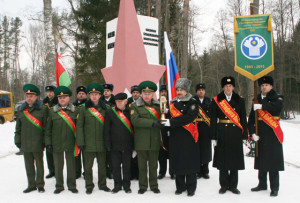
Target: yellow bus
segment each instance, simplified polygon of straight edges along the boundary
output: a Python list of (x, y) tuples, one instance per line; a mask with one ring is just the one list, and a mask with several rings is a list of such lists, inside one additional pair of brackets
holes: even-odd
[(10, 92), (5, 91), (1, 90), (0, 91), (0, 124), (2, 124), (8, 121), (13, 121), (14, 113), (13, 96), (14, 95)]

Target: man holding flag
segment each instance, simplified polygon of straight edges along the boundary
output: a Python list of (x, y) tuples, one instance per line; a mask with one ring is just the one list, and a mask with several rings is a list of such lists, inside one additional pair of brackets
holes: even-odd
[(54, 92), (57, 97), (58, 95), (58, 104), (50, 109), (47, 124), (47, 128), (45, 140), (46, 148), (49, 152), (53, 152), (54, 165), (55, 169), (56, 186), (54, 193), (58, 194), (64, 190), (63, 170), (64, 164), (64, 154), (65, 154), (67, 169), (67, 185), (69, 190), (73, 193), (78, 193), (76, 186), (75, 160), (74, 156), (78, 156), (79, 150), (77, 146), (75, 141), (76, 133), (76, 128), (75, 126), (78, 115), (78, 112), (75, 107), (70, 101), (70, 96), (73, 96), (71, 91), (68, 87), (62, 86), (58, 86)]
[[(250, 133), (254, 141), (258, 141), (258, 157), (255, 157), (255, 161), (254, 168), (259, 170), (258, 174), (259, 182), (258, 186), (250, 190), (254, 192), (263, 190), (267, 190), (267, 173), (269, 172), (270, 185), (271, 191), (270, 196), (277, 196), (279, 188), (279, 171), (284, 171), (284, 161), (282, 144), (283, 140), (283, 133), (280, 127), (279, 121), (279, 117), (284, 104), (283, 96), (279, 94), (273, 90), (273, 78), (269, 76), (264, 76), (258, 80), (259, 85), (261, 89), (261, 94), (258, 94), (258, 104), (254, 104), (250, 114), (248, 124)], [(255, 111), (258, 111), (258, 135), (255, 134)]]

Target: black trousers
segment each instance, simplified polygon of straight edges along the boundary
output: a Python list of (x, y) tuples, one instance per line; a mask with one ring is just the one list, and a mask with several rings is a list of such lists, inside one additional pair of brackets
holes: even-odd
[(138, 162), (137, 155), (135, 158), (131, 158), (131, 177), (132, 181), (134, 179), (138, 179), (139, 177)]
[[(82, 154), (81, 150), (77, 157), (75, 157), (75, 162), (76, 176), (81, 176), (82, 169), (82, 165), (84, 162), (83, 152)], [(82, 160), (81, 158), (82, 155)]]
[(46, 150), (46, 158), (49, 171), (49, 174), (54, 174), (54, 164), (53, 157), (53, 153), (48, 152), (48, 150)]
[[(279, 172), (277, 171), (269, 171), (269, 175), (270, 187), (273, 192), (273, 190), (278, 191), (279, 189)], [(267, 173), (268, 173), (267, 171), (263, 171), (259, 170), (258, 176), (259, 180), (259, 186), (263, 187), (267, 187)]]
[[(129, 151), (111, 151), (112, 167), (114, 183), (114, 188), (119, 188), (121, 189), (123, 185), (124, 190), (125, 189), (129, 189), (130, 188), (131, 168), (131, 158), (132, 152), (131, 150)], [(122, 179), (121, 170), (121, 164), (122, 166), (122, 171), (123, 177)]]
[(209, 169), (208, 165), (210, 164), (206, 163), (208, 164), (202, 164), (200, 165), (200, 169), (199, 173), (200, 175), (209, 174)]
[(222, 188), (226, 188), (231, 189), (237, 188), (238, 182), (238, 171), (236, 170), (220, 170), (219, 173), (219, 181)]
[(176, 173), (175, 181), (176, 185), (176, 189), (180, 191), (184, 191), (185, 189), (189, 192), (194, 192), (196, 190), (197, 184), (197, 180), (196, 173), (191, 173), (193, 174), (177, 175)]
[[(165, 151), (161, 146), (159, 153), (159, 174), (164, 175), (166, 174), (167, 169), (168, 155), (168, 151)], [(171, 175), (170, 171), (169, 174)]]

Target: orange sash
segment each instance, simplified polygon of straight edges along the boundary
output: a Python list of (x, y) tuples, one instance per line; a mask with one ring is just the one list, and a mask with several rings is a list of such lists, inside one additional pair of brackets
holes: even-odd
[(207, 125), (210, 126), (210, 119), (206, 114), (204, 110), (202, 109), (200, 105), (199, 106), (199, 114), (204, 120)]
[(93, 107), (89, 108), (88, 107), (88, 111), (101, 123), (104, 127), (104, 122), (105, 120), (103, 116), (98, 110)]
[(215, 98), (214, 96), (214, 99), (219, 107), (228, 118), (235, 124), (240, 128), (241, 128), (242, 132), (244, 132), (244, 130), (241, 124), (240, 125), (240, 120), (239, 115), (235, 112), (230, 105), (226, 100), (227, 99), (223, 99), (220, 103), (217, 99), (217, 95)]
[[(195, 143), (197, 143), (199, 134), (198, 131), (197, 122), (194, 123), (196, 124), (190, 123), (189, 124), (182, 126), (189, 132), (190, 132), (195, 141)], [(179, 110), (175, 108), (174, 103), (171, 103), (170, 106), (170, 113), (173, 118), (180, 116), (182, 116), (182, 114)]]
[(153, 117), (157, 119), (160, 119), (160, 114), (155, 110), (157, 109), (147, 106), (145, 106), (146, 110), (148, 110)]
[(27, 119), (35, 126), (39, 128), (39, 129), (43, 131), (44, 129), (42, 122), (40, 121), (31, 114), (29, 112), (27, 107), (24, 111), (24, 114)]
[(276, 120), (269, 112), (259, 109), (258, 112), (259, 117), (268, 125), (272, 128), (275, 134), (278, 139), (278, 140), (282, 145), (284, 137), (282, 129), (281, 129), (279, 121)]

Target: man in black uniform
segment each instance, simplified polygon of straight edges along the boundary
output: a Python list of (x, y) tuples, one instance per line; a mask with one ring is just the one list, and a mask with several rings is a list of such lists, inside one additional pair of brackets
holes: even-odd
[(195, 192), (197, 185), (197, 179), (196, 174), (200, 169), (199, 155), (198, 134), (197, 124), (193, 121), (197, 118), (198, 110), (198, 105), (196, 101), (189, 92), (191, 84), (191, 81), (186, 78), (181, 78), (176, 81), (176, 87), (177, 97), (171, 100), (170, 107), (170, 111), (171, 119), (167, 119), (165, 123), (164, 121), (165, 126), (170, 126), (170, 144), (169, 148), (170, 168), (170, 173), (175, 174), (176, 190), (175, 194), (178, 195), (187, 190), (187, 196), (193, 196)]
[[(126, 193), (131, 193), (130, 184), (130, 169), (131, 159), (133, 147), (133, 129), (130, 120), (130, 110), (127, 104), (127, 93), (118, 93), (115, 97), (116, 106), (106, 112), (105, 118), (105, 122), (104, 135), (106, 149), (111, 152), (112, 164), (114, 184), (114, 188), (111, 193), (116, 193), (123, 189), (124, 189)], [(122, 166), (122, 173), (121, 172), (121, 164)], [(123, 179), (121, 175), (123, 174)]]
[[(267, 174), (269, 171), (269, 176), (271, 191), (270, 196), (277, 196), (279, 188), (279, 171), (284, 171), (284, 163), (282, 143), (283, 141), (283, 134), (279, 122), (280, 114), (284, 104), (283, 96), (279, 94), (273, 90), (273, 78), (269, 76), (264, 76), (257, 81), (261, 89), (261, 94), (258, 94), (258, 104), (254, 104), (250, 114), (248, 123), (249, 131), (254, 141), (258, 141), (258, 157), (255, 157), (255, 161), (254, 168), (259, 170), (258, 174), (259, 182), (258, 186), (250, 190), (254, 192), (256, 191), (267, 190)], [(258, 135), (255, 134), (255, 110), (258, 110)], [(262, 118), (269, 118), (265, 120)], [(261, 115), (265, 114), (265, 116)]]
[[(138, 159), (135, 151), (134, 153), (135, 157), (132, 157), (131, 162), (131, 180), (138, 180), (139, 176), (138, 163)], [(128, 98), (128, 106), (131, 107), (131, 104), (138, 100), (141, 94), (139, 90), (138, 85), (134, 85), (131, 87), (131, 91), (132, 97)]]
[(209, 166), (208, 168), (209, 163), (212, 159), (211, 139), (210, 138), (209, 134), (210, 122), (210, 108), (211, 100), (210, 98), (205, 96), (206, 90), (206, 85), (202, 83), (196, 85), (196, 94), (198, 94), (194, 97), (197, 102), (198, 102), (199, 108), (198, 117), (196, 120), (198, 124), (199, 139), (198, 144), (199, 142), (200, 156), (200, 170), (197, 175), (199, 179), (200, 178), (202, 177), (205, 179), (209, 179)]
[[(106, 83), (102, 85), (104, 90), (104, 92), (100, 99), (105, 103), (111, 107), (111, 108), (115, 106), (115, 102), (114, 95), (112, 94), (114, 86), (112, 85), (114, 84), (108, 84)], [(112, 173), (112, 164), (111, 155), (109, 151), (106, 154), (106, 168), (107, 178), (111, 179), (113, 178)]]
[(135, 85), (131, 87), (131, 94), (132, 96), (128, 98), (128, 104), (130, 107), (131, 103), (132, 103), (136, 101), (140, 96), (140, 93), (137, 85)]
[(237, 188), (238, 182), (238, 170), (242, 170), (246, 167), (244, 166), (243, 143), (243, 139), (246, 143), (247, 136), (247, 124), (244, 99), (234, 92), (235, 84), (235, 79), (232, 77), (225, 77), (221, 79), (221, 84), (223, 91), (214, 98), (211, 105), (211, 125), (210, 132), (215, 150), (213, 163), (213, 167), (216, 167), (219, 171), (219, 179), (221, 187), (219, 191), (220, 194), (224, 194), (228, 190), (235, 194), (240, 194), (240, 192)]
[[(76, 99), (73, 103), (73, 104), (76, 108), (80, 108), (80, 107), (85, 105), (85, 103), (87, 100), (87, 88), (84, 86), (78, 86), (76, 89), (76, 94), (77, 92)], [(81, 155), (83, 160), (84, 158), (81, 151), (80, 151), (79, 155), (76, 157), (75, 158), (76, 177), (76, 179), (77, 179), (81, 177), (82, 167), (82, 162), (84, 162), (85, 161), (81, 161)], [(83, 174), (82, 172), (83, 176), (84, 176), (84, 171)]]
[[(167, 170), (167, 161), (169, 158), (169, 141), (170, 131), (165, 128), (161, 130), (161, 134), (163, 146), (160, 147), (159, 156), (159, 172), (158, 179), (160, 179), (164, 178)], [(167, 85), (163, 84), (164, 85), (161, 85), (159, 89), (160, 93), (160, 96), (164, 96), (168, 101), (168, 94)], [(175, 178), (173, 174), (170, 173), (170, 169), (169, 172), (171, 179), (173, 179)], [(166, 118), (170, 118), (169, 114), (166, 114)], [(167, 103), (167, 108), (169, 108), (168, 105)]]
[[(49, 85), (45, 87), (45, 91), (47, 96), (44, 98), (43, 103), (43, 104), (47, 106), (48, 110), (55, 105), (58, 104), (58, 99), (56, 95), (54, 93), (54, 89), (55, 91), (56, 87), (52, 85)], [(53, 154), (46, 150), (46, 155), (47, 163), (49, 171), (49, 173), (46, 177), (47, 179), (51, 178), (55, 176), (54, 167)]]

